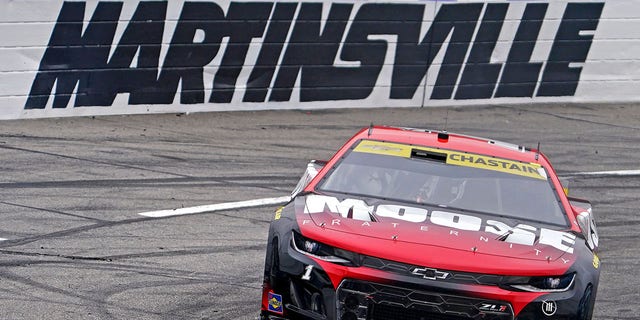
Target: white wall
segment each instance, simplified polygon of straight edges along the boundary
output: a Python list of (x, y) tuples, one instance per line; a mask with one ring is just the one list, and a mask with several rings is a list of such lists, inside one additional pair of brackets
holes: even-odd
[(640, 95), (640, 1), (486, 1), (301, 1), (297, 2), (239, 1), (84, 1), (0, 0), (0, 119), (93, 115), (238, 110), (362, 107), (396, 107), (502, 103), (639, 101)]

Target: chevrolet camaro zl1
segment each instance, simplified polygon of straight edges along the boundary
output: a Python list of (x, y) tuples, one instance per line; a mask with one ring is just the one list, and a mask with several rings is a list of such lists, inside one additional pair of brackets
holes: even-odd
[(277, 210), (269, 229), (262, 296), (261, 319), (328, 319), (332, 320), (443, 319), (590, 319), (598, 286), (600, 263), (597, 253), (598, 237), (590, 202), (569, 197), (547, 158), (537, 150), (501, 142), (440, 131), (373, 126), (357, 132), (328, 162), (312, 161), (294, 191), (290, 202)]

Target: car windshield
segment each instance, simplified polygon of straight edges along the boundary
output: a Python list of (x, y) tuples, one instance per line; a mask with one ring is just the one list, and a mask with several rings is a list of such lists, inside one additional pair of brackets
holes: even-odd
[[(450, 164), (449, 158), (456, 159), (456, 153), (443, 154), (441, 159), (398, 155), (396, 151), (388, 152), (358, 152), (358, 147), (346, 155), (323, 179), (318, 188), (319, 191), (340, 193), (406, 202), (462, 209), (513, 218), (566, 226), (567, 222), (556, 195), (547, 178), (546, 172), (541, 168), (536, 169), (541, 173), (537, 178), (520, 174), (515, 174), (502, 170), (482, 168), (475, 166)], [(458, 157), (472, 157), (465, 154), (458, 153)], [(393, 144), (402, 148), (413, 148), (409, 146)], [(499, 164), (501, 160), (492, 160)]]

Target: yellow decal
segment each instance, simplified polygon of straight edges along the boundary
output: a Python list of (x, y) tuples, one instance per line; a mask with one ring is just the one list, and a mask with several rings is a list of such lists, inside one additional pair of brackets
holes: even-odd
[(545, 179), (545, 177), (541, 175), (540, 165), (532, 163), (525, 163), (503, 159), (473, 154), (448, 151), (446, 153), (448, 154), (446, 163), (457, 165), (497, 171), (540, 179)]
[(593, 265), (595, 269), (598, 269), (599, 268), (600, 262), (599, 258), (594, 252)]
[(269, 300), (269, 304), (272, 309), (280, 309), (282, 304), (281, 305), (281, 301), (280, 301), (275, 298), (271, 298), (273, 299)]
[(407, 158), (411, 157), (412, 150), (428, 151), (446, 155), (446, 163), (448, 164), (496, 171), (539, 179), (546, 180), (546, 174), (539, 164), (533, 163), (526, 163), (477, 154), (425, 147), (412, 146), (401, 144), (376, 141), (362, 140), (354, 150), (356, 152), (369, 153), (403, 157)]
[(281, 218), (281, 214), (284, 207), (279, 207), (275, 212), (274, 220), (279, 220)]
[(362, 140), (358, 145), (354, 150), (354, 151), (358, 152), (397, 156), (409, 158), (411, 154), (411, 146), (400, 144), (383, 142), (367, 140)]

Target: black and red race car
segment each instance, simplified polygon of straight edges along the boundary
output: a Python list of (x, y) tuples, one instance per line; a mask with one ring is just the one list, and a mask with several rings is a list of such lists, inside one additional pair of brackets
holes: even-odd
[(600, 262), (597, 255), (598, 237), (590, 202), (569, 197), (546, 157), (537, 150), (486, 139), (430, 130), (372, 126), (357, 133), (328, 162), (310, 162), (289, 203), (277, 210), (269, 231), (262, 297), (261, 319), (404, 319), (591, 319), (600, 273)]

